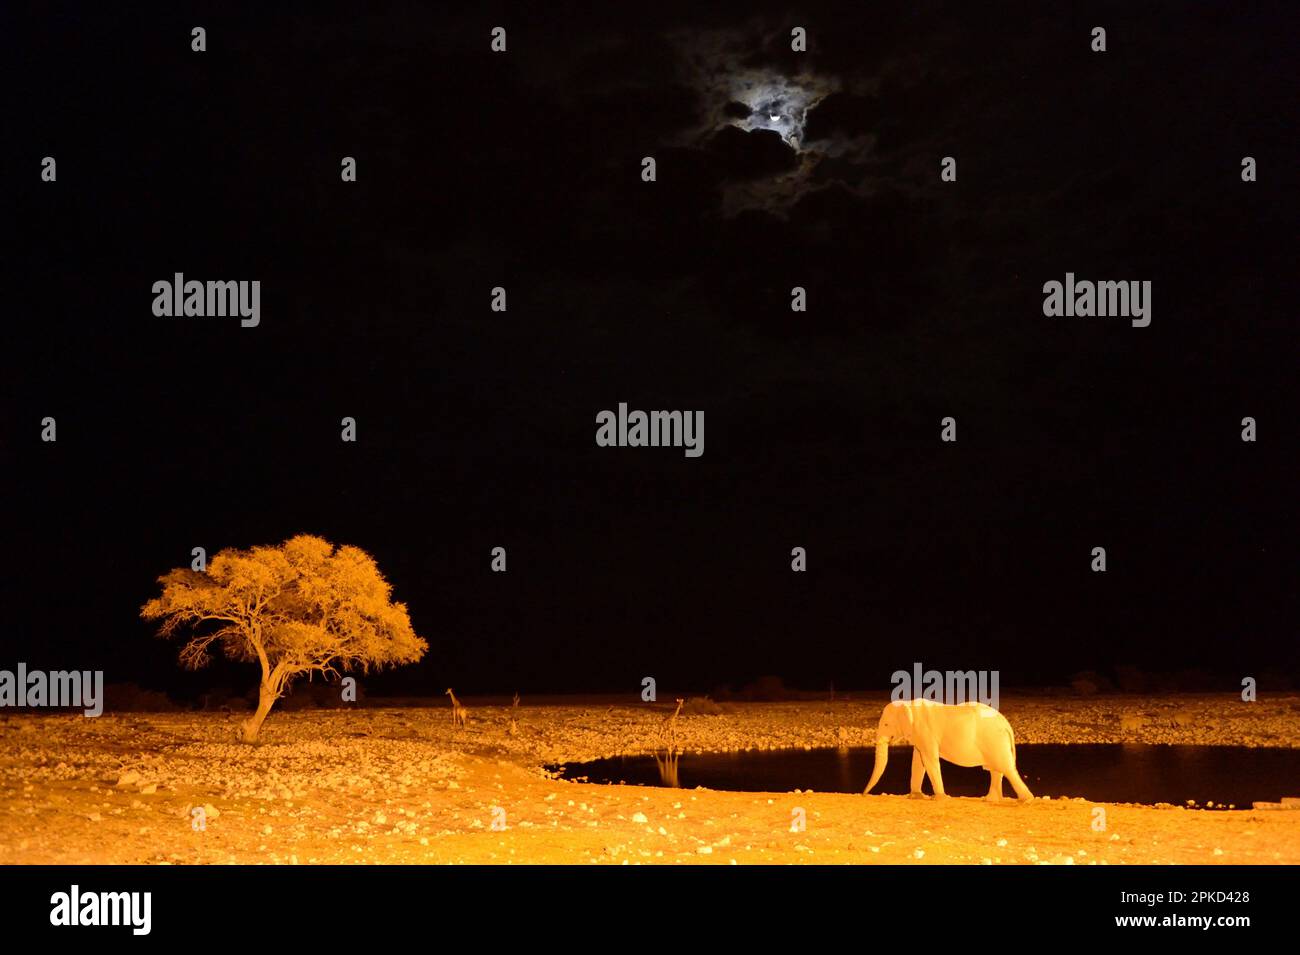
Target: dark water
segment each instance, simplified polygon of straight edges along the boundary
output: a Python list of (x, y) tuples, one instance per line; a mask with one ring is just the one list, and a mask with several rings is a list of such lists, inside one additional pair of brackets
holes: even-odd
[[(1196, 804), (1202, 806), (1249, 808), (1252, 801), (1277, 801), (1284, 796), (1300, 796), (1300, 749), (1180, 745), (1111, 744), (1065, 745), (1018, 744), (1017, 763), (1022, 776), (1036, 796), (1077, 797), (1103, 802)], [(781, 750), (722, 754), (681, 755), (676, 768), (678, 781), (683, 788), (770, 792), (813, 791), (860, 793), (868, 780), (874, 760), (874, 749)], [(653, 756), (606, 759), (563, 767), (563, 778), (595, 782), (665, 786), (665, 775)], [(959, 767), (944, 761), (942, 771), (946, 793), (956, 796), (983, 796), (988, 792), (989, 776), (984, 769)], [(891, 748), (888, 768), (872, 793), (907, 794), (910, 784), (911, 748)], [(1010, 785), (1004, 782), (1004, 797), (1014, 798)]]

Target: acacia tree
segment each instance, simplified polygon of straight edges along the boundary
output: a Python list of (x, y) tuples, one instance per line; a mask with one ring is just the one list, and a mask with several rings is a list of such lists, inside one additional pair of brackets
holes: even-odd
[(261, 670), (258, 708), (242, 725), (244, 741), (252, 743), (271, 708), (292, 680), (304, 674), (340, 677), (340, 672), (359, 667), (362, 671), (420, 660), (429, 645), (414, 633), (405, 604), (391, 601), (391, 588), (368, 553), (350, 545), (337, 547), (318, 537), (300, 534), (279, 545), (223, 550), (212, 557), (205, 572), (179, 567), (158, 578), (163, 594), (142, 606), (141, 615), (147, 620), (161, 620), (158, 636), (169, 639), (184, 629), (191, 632), (178, 657), (183, 666), (197, 670), (210, 662), (214, 645), (232, 660), (259, 663)]

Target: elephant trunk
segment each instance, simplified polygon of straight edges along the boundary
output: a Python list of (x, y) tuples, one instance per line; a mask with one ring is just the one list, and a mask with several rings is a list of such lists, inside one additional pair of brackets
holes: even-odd
[(863, 792), (864, 795), (870, 792), (883, 774), (888, 760), (889, 742), (889, 737), (884, 735), (878, 735), (873, 772)]

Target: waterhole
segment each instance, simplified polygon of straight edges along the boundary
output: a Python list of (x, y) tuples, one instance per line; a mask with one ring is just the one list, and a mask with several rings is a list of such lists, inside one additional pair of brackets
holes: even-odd
[[(1281, 797), (1300, 796), (1300, 749), (1181, 745), (1118, 744), (1021, 744), (1016, 747), (1019, 772), (1036, 796), (1079, 797), (1100, 802), (1153, 804), (1166, 803), (1214, 808), (1250, 808), (1253, 801), (1277, 802)], [(663, 756), (619, 757), (552, 767), (565, 779), (602, 783), (759, 792), (815, 791), (861, 793), (871, 773), (875, 750), (867, 748), (755, 751), (719, 754), (681, 754), (675, 761)], [(990, 775), (981, 768), (966, 768), (943, 762), (942, 773), (946, 792), (953, 796), (985, 796)], [(910, 780), (911, 748), (891, 748), (887, 769), (872, 793), (907, 794)], [(1004, 797), (1015, 798), (1009, 785), (1004, 782)]]

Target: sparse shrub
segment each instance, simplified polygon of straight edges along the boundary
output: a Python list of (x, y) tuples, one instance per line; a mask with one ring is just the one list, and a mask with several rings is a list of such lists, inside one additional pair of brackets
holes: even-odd
[(1211, 690), (1224, 688), (1222, 679), (1216, 679), (1213, 673), (1203, 669), (1186, 669), (1156, 676), (1150, 681), (1157, 692), (1169, 693), (1176, 692), (1206, 692)]
[(133, 683), (108, 684), (104, 688), (104, 711), (109, 712), (166, 712), (179, 709), (165, 693), (145, 689)]
[[(345, 704), (342, 698), (343, 689), (341, 680), (318, 680), (299, 687), (306, 690), (309, 698), (315, 707), (330, 709), (341, 708), (349, 704)], [(358, 691), (358, 700), (361, 695)]]
[(740, 695), (741, 699), (752, 701), (765, 702), (781, 701), (789, 698), (790, 694), (783, 681), (779, 676), (766, 675), (745, 686)]
[[(1269, 692), (1290, 691), (1300, 687), (1300, 674), (1290, 674), (1280, 670), (1265, 670), (1258, 673), (1258, 685), (1261, 692)], [(1233, 682), (1233, 689), (1240, 691), (1240, 679), (1238, 676)]]
[(200, 695), (198, 703), (199, 709), (205, 711), (216, 711), (226, 706), (232, 698), (237, 698), (235, 692), (229, 687), (221, 686), (212, 688)]
[(1148, 690), (1150, 683), (1145, 673), (1137, 666), (1125, 664), (1115, 667), (1116, 680), (1121, 690), (1127, 693), (1143, 693)]
[(295, 712), (314, 707), (314, 703), (309, 692), (299, 692), (299, 688), (289, 688), (280, 699), (279, 704), (282, 710), (288, 712)]
[(255, 709), (257, 702), (257, 689), (253, 688), (242, 694), (227, 686), (219, 686), (211, 689), (199, 697), (198, 705), (200, 710), (207, 712), (245, 712)]
[(706, 695), (697, 697), (692, 697), (687, 700), (684, 706), (683, 712), (689, 715), (720, 715), (725, 712), (724, 708)]
[(345, 704), (342, 699), (342, 686), (340, 681), (326, 682), (320, 680), (292, 685), (282, 699), (281, 707), (291, 711), (313, 708), (330, 709), (340, 708), (352, 704)]
[(1070, 680), (1070, 686), (1078, 695), (1087, 696), (1096, 694), (1102, 687), (1102, 678), (1093, 671), (1083, 671), (1072, 676)]

